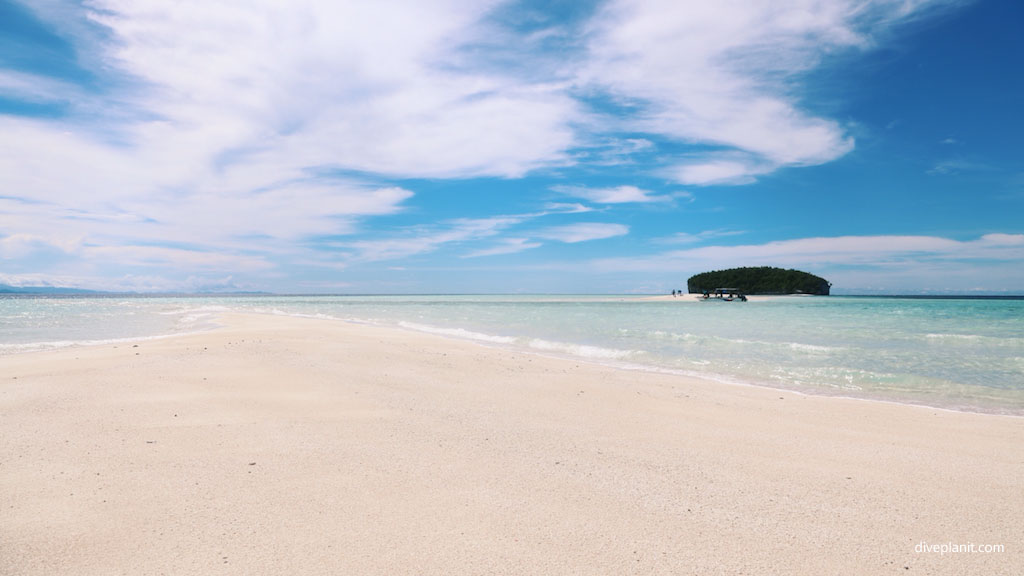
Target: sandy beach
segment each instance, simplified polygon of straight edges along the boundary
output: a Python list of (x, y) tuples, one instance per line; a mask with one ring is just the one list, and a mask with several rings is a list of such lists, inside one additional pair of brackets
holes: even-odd
[(1024, 561), (1024, 419), (801, 394), (614, 368), (499, 349), (412, 332), (325, 320), (255, 315), (225, 315), (219, 329), (195, 335), (0, 357), (0, 575), (223, 574), (539, 574), (568, 575), (669, 574), (1019, 574)]

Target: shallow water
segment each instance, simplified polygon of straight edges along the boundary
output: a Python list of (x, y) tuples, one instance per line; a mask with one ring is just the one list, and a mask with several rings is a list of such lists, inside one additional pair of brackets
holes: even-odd
[(873, 398), (987, 412), (1024, 414), (1024, 299), (937, 299), (870, 297), (793, 297), (739, 303), (711, 302), (638, 300), (634, 297), (576, 296), (206, 296), (202, 297), (0, 297), (0, 354), (187, 332), (209, 328), (218, 313), (231, 310), (318, 317), (400, 327), (498, 346), (646, 370), (667, 371), (814, 393)]

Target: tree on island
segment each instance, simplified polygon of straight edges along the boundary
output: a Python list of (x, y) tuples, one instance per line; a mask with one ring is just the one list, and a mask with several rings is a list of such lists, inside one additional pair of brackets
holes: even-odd
[(821, 277), (802, 271), (772, 267), (743, 267), (725, 270), (706, 272), (689, 277), (687, 284), (689, 293), (700, 293), (713, 291), (717, 288), (733, 288), (745, 294), (758, 295), (805, 294), (822, 295), (829, 295), (831, 283)]

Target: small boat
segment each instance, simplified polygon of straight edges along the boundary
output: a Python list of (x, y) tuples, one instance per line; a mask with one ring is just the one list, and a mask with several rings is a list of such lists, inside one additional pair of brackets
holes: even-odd
[(734, 301), (747, 302), (747, 297), (737, 289), (733, 288), (717, 288), (712, 292), (704, 291), (701, 300), (704, 301), (721, 301), (730, 302)]

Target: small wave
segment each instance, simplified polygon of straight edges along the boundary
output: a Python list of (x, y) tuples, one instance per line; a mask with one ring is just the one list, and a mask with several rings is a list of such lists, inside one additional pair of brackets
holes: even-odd
[(457, 338), (486, 342), (504, 344), (510, 344), (516, 342), (517, 338), (503, 336), (493, 335), (470, 331), (460, 328), (445, 328), (402, 321), (398, 323), (400, 327), (427, 333)]
[(679, 333), (660, 330), (654, 330), (648, 334), (656, 339), (678, 341), (684, 341), (688, 342), (699, 341), (703, 338), (690, 333)]
[[(564, 354), (597, 360), (617, 360), (638, 354), (643, 352), (632, 350), (625, 350), (595, 346), (554, 341), (535, 338), (525, 341), (526, 346), (531, 349), (544, 352)], [(404, 328), (437, 335), (494, 344), (511, 345), (522, 344), (524, 340), (520, 338), (481, 333), (459, 328), (447, 328), (402, 321), (397, 324)]]
[(48, 342), (38, 342), (14, 344), (0, 344), (0, 355), (21, 353), (22, 352), (29, 352), (65, 348), (79, 344), (100, 343), (95, 341), (92, 342), (88, 341), (52, 341)]
[(577, 344), (550, 341), (541, 339), (531, 339), (528, 344), (530, 348), (546, 351), (567, 353), (573, 355), (587, 358), (602, 359), (619, 359), (640, 353), (638, 351), (617, 349)]
[(299, 318), (304, 318), (326, 320), (342, 320), (339, 317), (322, 313), (306, 313), (290, 312), (274, 308), (268, 313), (275, 315)]
[(826, 346), (816, 345), (797, 343), (789, 343), (789, 348), (800, 351), (813, 352), (830, 352), (834, 350), (834, 348)]
[(180, 329), (189, 329), (195, 326), (210, 322), (217, 316), (231, 309), (223, 306), (204, 306), (196, 308), (180, 311), (180, 316), (178, 319), (177, 324)]
[(180, 308), (172, 310), (158, 312), (159, 315), (166, 316), (178, 316), (177, 323), (180, 328), (189, 328), (198, 323), (209, 320), (212, 317), (230, 310), (228, 307), (216, 305), (208, 305), (206, 306), (190, 307)]
[(976, 347), (980, 346), (989, 347), (995, 347), (1007, 349), (1020, 349), (1024, 348), (1024, 338), (1008, 335), (957, 334), (947, 333), (928, 333), (923, 336), (931, 343), (942, 345), (955, 346), (959, 345)]
[(206, 305), (208, 306), (188, 307), (159, 312), (160, 315), (171, 315), (210, 314), (226, 312), (231, 309), (227, 307), (218, 305)]
[(339, 318), (344, 322), (363, 325), (376, 326), (387, 325), (379, 319), (358, 317), (353, 316), (349, 317)]
[(166, 338), (200, 333), (200, 330), (190, 332), (178, 332), (171, 334), (165, 334), (148, 336), (102, 339), (67, 340), (49, 341), (11, 344), (0, 344), (0, 356), (15, 354), (55, 350), (73, 347), (84, 347), (125, 344), (157, 340)]
[(933, 342), (952, 344), (959, 342), (964, 343), (974, 343), (984, 341), (991, 344), (998, 345), (1006, 342), (1006, 340), (999, 338), (987, 338), (979, 334), (955, 334), (933, 333), (931, 334), (925, 334), (925, 338)]

